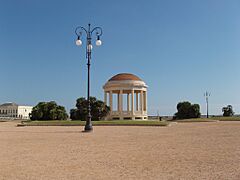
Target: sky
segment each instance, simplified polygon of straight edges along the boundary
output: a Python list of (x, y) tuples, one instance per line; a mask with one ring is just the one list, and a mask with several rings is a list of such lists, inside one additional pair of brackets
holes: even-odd
[[(77, 26), (87, 27), (88, 23), (92, 23), (92, 27), (99, 26), (104, 30), (101, 39), (103, 43), (99, 48), (94, 45), (91, 64), (91, 95), (103, 100), (103, 86), (109, 78), (116, 74), (125, 72), (135, 74), (145, 81), (148, 86), (148, 115), (174, 115), (177, 103), (183, 101), (200, 104), (202, 114), (206, 114), (206, 103), (204, 97), (204, 92), (210, 92), (209, 103), (209, 114), (222, 114), (221, 110), (223, 106), (231, 104), (235, 113), (240, 114), (240, 85), (239, 81), (240, 73), (240, 0), (234, 0), (154, 0), (100, 0), (85, 1), (81, 0), (62, 1), (56, 0), (0, 0), (0, 103), (11, 102), (35, 106), (38, 102), (55, 100), (58, 104), (65, 106), (68, 111), (75, 107), (76, 99), (86, 95), (87, 70), (85, 52), (85, 46), (79, 47), (75, 45), (76, 36), (74, 32)], [(85, 45), (85, 36), (82, 41)]]

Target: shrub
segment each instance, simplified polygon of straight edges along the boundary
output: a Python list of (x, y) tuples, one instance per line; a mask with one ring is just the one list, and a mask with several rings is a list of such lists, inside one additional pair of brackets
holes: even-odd
[(53, 101), (49, 101), (51, 102), (40, 102), (35, 106), (30, 114), (30, 119), (33, 120), (65, 120), (69, 117), (68, 116), (64, 107), (62, 106), (57, 105), (57, 103)]
[(184, 102), (180, 102), (177, 104), (177, 108), (178, 112), (174, 114), (174, 119), (184, 119), (195, 118), (199, 118), (201, 114), (200, 113), (200, 108), (199, 104), (191, 104), (190, 102), (186, 101)]
[(229, 106), (225, 107), (222, 108), (223, 116), (233, 116), (234, 114), (232, 105), (227, 105)]
[[(98, 100), (94, 97), (90, 97), (90, 103), (92, 120), (100, 120), (107, 116), (108, 112), (109, 114), (110, 108), (106, 105), (105, 105), (103, 101), (99, 100)], [(70, 110), (70, 118), (73, 120), (86, 120), (87, 116), (88, 101), (83, 97), (76, 99), (76, 108)]]

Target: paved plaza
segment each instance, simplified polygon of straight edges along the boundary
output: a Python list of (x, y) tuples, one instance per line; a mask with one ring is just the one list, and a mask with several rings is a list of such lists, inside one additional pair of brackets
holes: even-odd
[(16, 127), (16, 122), (0, 122), (0, 180), (10, 179), (17, 180), (39, 179), (46, 180), (60, 180), (65, 179), (67, 180), (102, 179), (106, 180), (111, 179), (162, 179), (174, 179), (192, 180), (197, 179), (236, 180), (240, 180), (240, 122), (221, 122), (199, 123), (183, 123), (173, 124), (167, 127), (103, 127), (105, 126), (94, 127), (93, 133), (85, 133), (81, 132), (84, 127)]

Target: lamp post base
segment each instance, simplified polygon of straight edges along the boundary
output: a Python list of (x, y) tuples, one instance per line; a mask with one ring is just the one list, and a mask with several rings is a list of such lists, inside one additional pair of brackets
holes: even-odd
[[(91, 113), (90, 98), (89, 93), (90, 95), (89, 91), (90, 93), (90, 85), (88, 88), (88, 113), (85, 126), (84, 130), (85, 132), (89, 132), (93, 130), (92, 124), (92, 120), (91, 117), (92, 119)], [(90, 81), (88, 77), (88, 86)]]
[(93, 129), (92, 125), (85, 125), (84, 132), (89, 132), (93, 130)]

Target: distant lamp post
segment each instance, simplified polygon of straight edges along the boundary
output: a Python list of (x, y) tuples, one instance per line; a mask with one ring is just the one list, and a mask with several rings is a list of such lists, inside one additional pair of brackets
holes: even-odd
[(80, 26), (75, 29), (75, 33), (77, 36), (76, 45), (81, 47), (82, 43), (81, 37), (83, 33), (86, 33), (86, 54), (88, 71), (87, 92), (87, 101), (88, 103), (87, 114), (88, 112), (87, 116), (85, 128), (84, 130), (86, 131), (90, 131), (94, 128), (92, 128), (91, 115), (90, 96), (90, 68), (91, 54), (93, 47), (91, 40), (92, 40), (92, 35), (95, 31), (96, 35), (96, 45), (99, 46), (102, 44), (100, 38), (102, 34), (102, 28), (100, 27), (96, 27), (92, 29), (91, 28), (89, 23), (87, 29), (83, 27)]
[(204, 94), (204, 96), (206, 100), (207, 114), (207, 118), (209, 117), (208, 110), (208, 106), (209, 108), (208, 103), (208, 98), (210, 97), (210, 93), (206, 91)]

